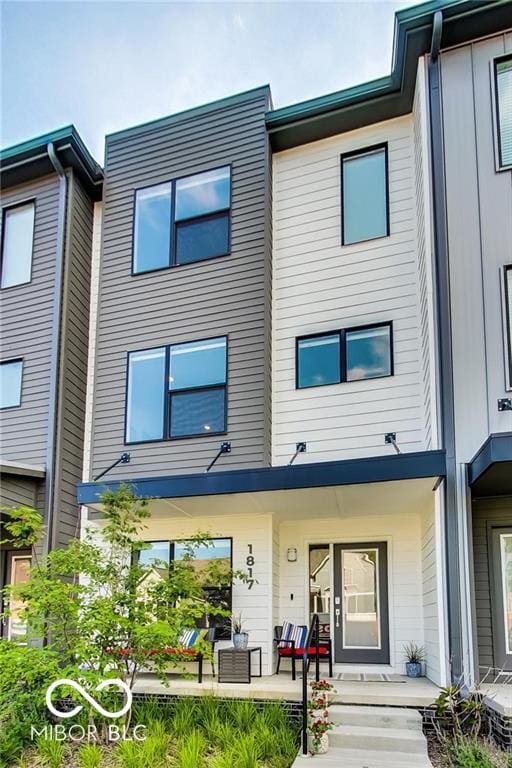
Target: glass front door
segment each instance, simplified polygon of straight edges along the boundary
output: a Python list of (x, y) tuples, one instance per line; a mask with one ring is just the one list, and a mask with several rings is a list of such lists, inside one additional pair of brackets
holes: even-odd
[[(10, 614), (7, 620), (7, 639), (20, 644), (26, 644), (27, 625), (20, 617), (23, 606), (23, 602), (15, 597), (11, 597), (9, 607)], [(8, 553), (8, 582), (14, 585), (18, 585), (28, 581), (29, 573), (32, 563), (31, 555), (26, 554), (22, 555)]]
[(493, 626), (493, 638), (495, 665), (500, 670), (512, 671), (512, 528), (506, 528), (493, 529), (492, 555), (494, 575)]
[(334, 545), (334, 629), (335, 661), (341, 663), (389, 663), (389, 638), (387, 564), (387, 545), (383, 542), (376, 543), (346, 544)]

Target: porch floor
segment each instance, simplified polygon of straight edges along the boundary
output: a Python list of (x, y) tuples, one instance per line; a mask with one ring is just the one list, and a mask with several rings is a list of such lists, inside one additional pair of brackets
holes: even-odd
[[(252, 679), (251, 684), (228, 684), (220, 683), (213, 676), (203, 676), (203, 681), (200, 685), (196, 679), (187, 679), (177, 674), (167, 674), (169, 685), (165, 687), (155, 675), (141, 674), (134, 687), (134, 693), (147, 694), (190, 696), (212, 695), (227, 698), (276, 699), (290, 701), (300, 701), (302, 694), (302, 682), (299, 676), (294, 682), (290, 673), (283, 672), (281, 674)], [(438, 694), (439, 688), (427, 678), (412, 679), (404, 677), (404, 682), (354, 682), (331, 680), (337, 692), (333, 699), (336, 703), (406, 707), (426, 707), (432, 704)]]

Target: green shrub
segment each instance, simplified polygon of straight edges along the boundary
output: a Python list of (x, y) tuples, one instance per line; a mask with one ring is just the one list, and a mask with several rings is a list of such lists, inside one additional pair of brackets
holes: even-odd
[(12, 764), (24, 746), (30, 743), (31, 726), (40, 729), (49, 720), (45, 702), (46, 689), (49, 683), (61, 676), (56, 654), (47, 649), (23, 646), (5, 640), (0, 643), (0, 764)]
[(37, 742), (37, 751), (42, 764), (48, 768), (61, 768), (64, 758), (65, 751), (62, 742), (49, 739), (39, 738)]
[(178, 768), (203, 768), (205, 761), (206, 741), (201, 731), (197, 730), (192, 730), (188, 735), (183, 738), (178, 747), (176, 764)]
[(79, 768), (101, 768), (102, 758), (102, 749), (96, 744), (90, 743), (85, 743), (80, 748), (78, 754), (78, 764)]
[(488, 751), (480, 744), (476, 740), (462, 739), (454, 742), (450, 749), (451, 768), (494, 768), (494, 764)]

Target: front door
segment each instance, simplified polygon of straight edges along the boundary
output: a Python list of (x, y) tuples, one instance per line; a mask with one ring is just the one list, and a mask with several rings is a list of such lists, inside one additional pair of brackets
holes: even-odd
[(512, 528), (492, 528), (492, 540), (493, 600), (493, 628), (494, 662), (496, 667), (501, 670), (512, 671)]
[[(14, 585), (19, 585), (26, 582), (29, 577), (29, 573), (32, 563), (32, 559), (29, 552), (7, 552), (7, 578), (6, 583)], [(7, 619), (7, 639), (20, 644), (26, 644), (27, 625), (20, 615), (23, 608), (23, 602), (17, 598), (11, 596), (9, 604), (9, 608), (10, 614)]]
[(385, 664), (389, 663), (389, 627), (388, 604), (387, 555), (387, 544), (383, 542), (334, 544), (334, 634), (335, 662), (340, 663)]

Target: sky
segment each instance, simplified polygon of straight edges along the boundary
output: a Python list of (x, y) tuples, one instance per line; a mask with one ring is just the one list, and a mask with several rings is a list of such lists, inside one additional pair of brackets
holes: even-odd
[(274, 107), (280, 107), (334, 91), (390, 73), (395, 10), (415, 4), (414, 0), (375, 0), (371, 2), (297, 2), (293, 0), (277, 2), (145, 2), (125, 0), (117, 2), (66, 0), (60, 2), (1, 0), (1, 60), (0, 143), (2, 148), (73, 123), (97, 161), (103, 163), (104, 135), (267, 83), (271, 85)]

